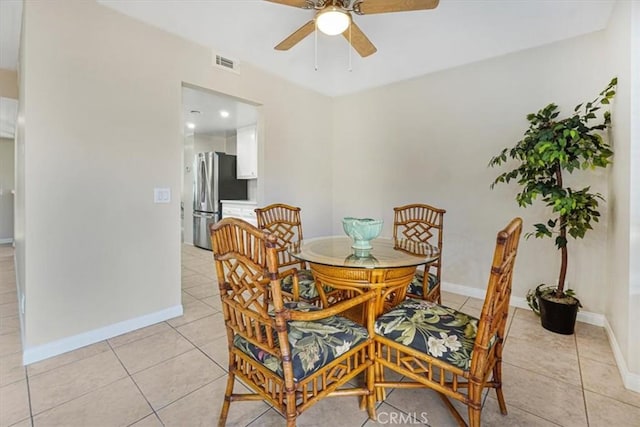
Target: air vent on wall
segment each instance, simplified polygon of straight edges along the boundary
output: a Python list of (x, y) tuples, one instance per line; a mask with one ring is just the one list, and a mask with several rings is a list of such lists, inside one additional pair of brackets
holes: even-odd
[(214, 53), (213, 56), (214, 58), (213, 65), (219, 68), (237, 73), (239, 73), (239, 61)]

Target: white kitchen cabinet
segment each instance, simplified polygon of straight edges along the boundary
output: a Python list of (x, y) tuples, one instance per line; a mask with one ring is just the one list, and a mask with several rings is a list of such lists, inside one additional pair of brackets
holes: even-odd
[(255, 209), (257, 207), (256, 202), (250, 201), (228, 201), (222, 200), (222, 218), (233, 217), (242, 219), (255, 226), (257, 226), (257, 219)]
[(258, 176), (257, 170), (258, 162), (257, 133), (255, 125), (249, 126), (237, 129), (237, 138), (236, 142), (237, 158), (237, 179), (256, 179)]

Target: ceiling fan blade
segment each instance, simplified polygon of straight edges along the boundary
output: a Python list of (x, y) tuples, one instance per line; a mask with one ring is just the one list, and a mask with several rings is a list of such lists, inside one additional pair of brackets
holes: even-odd
[(439, 3), (439, 0), (364, 0), (359, 6), (361, 13), (365, 15), (394, 12), (422, 10), (433, 9), (437, 7)]
[(304, 8), (307, 6), (308, 2), (305, 0), (265, 0), (267, 1), (284, 5), (295, 7)]
[[(349, 29), (343, 32), (342, 34), (351, 44), (355, 50), (359, 53), (361, 57), (366, 57), (371, 55), (377, 51), (377, 49), (357, 25), (352, 21)], [(351, 35), (349, 34), (351, 31)]]
[(315, 27), (315, 21), (311, 20), (295, 31), (276, 46), (275, 47), (276, 50), (288, 50), (298, 43), (314, 31)]

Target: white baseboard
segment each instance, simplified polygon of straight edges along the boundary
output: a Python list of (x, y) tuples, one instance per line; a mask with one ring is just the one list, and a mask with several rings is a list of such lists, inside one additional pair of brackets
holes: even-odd
[(628, 370), (627, 365), (612, 328), (608, 321), (605, 319), (604, 327), (608, 337), (610, 345), (612, 349), (617, 366), (624, 384), (625, 388), (636, 392), (640, 392), (640, 374), (633, 373)]
[(486, 290), (478, 288), (446, 282), (442, 281), (442, 290), (444, 291), (453, 293), (461, 295), (480, 299), (484, 299), (486, 295)]
[(157, 323), (183, 315), (183, 309), (182, 305), (177, 305), (172, 307), (156, 312), (145, 315), (79, 334), (48, 343), (24, 349), (23, 354), (23, 364), (26, 365), (36, 362), (70, 351), (111, 338), (115, 336)]
[(0, 244), (12, 244), (14, 240), (12, 239), (14, 238), (0, 238)]
[[(629, 371), (612, 329), (604, 314), (582, 311), (580, 311), (576, 320), (596, 326), (604, 327), (608, 337), (618, 368), (620, 374), (622, 378), (625, 388), (636, 392), (640, 392), (640, 375)], [(461, 295), (475, 298), (484, 299), (486, 290), (482, 289), (445, 282), (443, 282), (441, 290)], [(512, 296), (510, 300), (510, 305), (519, 308), (530, 309), (525, 298)]]
[[(484, 299), (486, 294), (486, 290), (478, 288), (446, 282), (442, 282), (442, 290), (445, 291), (461, 295), (480, 299)], [(577, 321), (601, 327), (605, 326), (606, 319), (603, 314), (588, 312), (582, 310), (578, 312)], [(530, 309), (525, 298), (521, 297), (512, 296), (510, 300), (510, 305), (519, 308)]]

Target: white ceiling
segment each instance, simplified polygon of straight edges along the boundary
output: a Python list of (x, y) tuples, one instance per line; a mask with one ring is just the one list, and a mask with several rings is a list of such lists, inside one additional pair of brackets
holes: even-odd
[[(314, 71), (314, 35), (310, 36), (287, 52), (275, 51), (272, 47), (314, 16), (314, 12), (259, 0), (95, 0), (100, 3), (137, 19), (211, 48), (218, 53), (254, 65), (322, 93), (333, 96), (349, 93), (565, 39), (605, 28), (615, 0), (441, 0), (439, 6), (432, 10), (361, 16), (353, 16), (356, 22), (378, 48), (378, 52), (367, 58), (361, 58), (351, 50), (343, 37), (318, 36), (317, 57), (319, 69)], [(0, 0), (0, 68), (16, 69), (22, 0)], [(348, 71), (350, 50), (352, 54), (352, 71)]]
[[(182, 91), (183, 113), (183, 121), (185, 125), (190, 122), (195, 125), (195, 130), (190, 130), (185, 127), (185, 133), (214, 134), (225, 132), (234, 131), (239, 128), (257, 123), (258, 115), (257, 107), (240, 101), (235, 98), (226, 95), (197, 88), (183, 87)], [(226, 118), (221, 116), (220, 111), (225, 111), (230, 114)]]
[(432, 10), (361, 16), (354, 16), (354, 20), (377, 47), (378, 53), (363, 59), (352, 51), (352, 71), (348, 71), (350, 48), (342, 36), (331, 37), (320, 34), (318, 38), (318, 71), (314, 71), (314, 38), (313, 34), (287, 52), (275, 51), (273, 47), (314, 16), (314, 12), (259, 0), (97, 0), (103, 5), (211, 48), (220, 53), (255, 65), (299, 84), (331, 96), (349, 93), (549, 43), (606, 28), (614, 0), (441, 0), (439, 6)]

